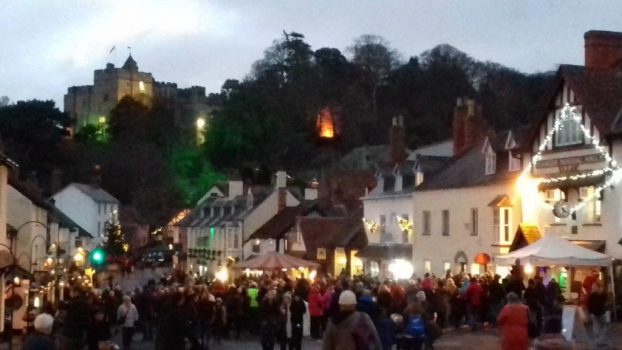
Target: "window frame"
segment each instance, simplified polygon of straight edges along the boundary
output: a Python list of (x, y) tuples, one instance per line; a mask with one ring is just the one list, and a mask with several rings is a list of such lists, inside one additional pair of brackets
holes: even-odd
[(423, 224), (422, 231), (422, 235), (428, 236), (431, 235), (431, 213), (429, 210), (426, 210), (422, 211), (422, 226)]
[(450, 236), (450, 214), (449, 209), (444, 209), (442, 212), (442, 236)]
[(471, 208), (471, 220), (470, 235), (472, 236), (476, 236), (478, 235), (479, 217), (478, 212), (478, 208), (474, 207), (475, 208)]

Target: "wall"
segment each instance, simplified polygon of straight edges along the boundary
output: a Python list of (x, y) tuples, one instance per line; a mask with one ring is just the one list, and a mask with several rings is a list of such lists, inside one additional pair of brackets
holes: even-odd
[(17, 235), (13, 242), (13, 252), (19, 265), (26, 270), (31, 271), (36, 269), (34, 263), (40, 261), (46, 257), (46, 238), (48, 218), (46, 210), (37, 206), (13, 187), (9, 185), (7, 193), (8, 204), (7, 211), (7, 223), (18, 230)]
[[(258, 229), (269, 220), (277, 214), (278, 210), (278, 191), (275, 190), (257, 207), (244, 218), (242, 235), (243, 237), (243, 241), (246, 241), (250, 235)], [(275, 251), (276, 247), (276, 244), (272, 244), (267, 240), (262, 240), (261, 247), (261, 254), (265, 253), (269, 251)], [(288, 191), (286, 191), (286, 206), (296, 206), (301, 203)], [(245, 257), (252, 255), (252, 247), (255, 241), (249, 241), (244, 244), (243, 255)], [(281, 251), (283, 248), (284, 244), (280, 244)]]
[(95, 245), (97, 241), (101, 241), (98, 236), (97, 224), (99, 221), (101, 227), (101, 218), (98, 214), (98, 208), (96, 203), (88, 196), (73, 186), (68, 186), (60, 192), (54, 195), (55, 205), (75, 222), (90, 233), (96, 237), (92, 240)]
[[(460, 265), (455, 262), (456, 253), (463, 251), (467, 258), (466, 272), (470, 272), (470, 266), (476, 254), (483, 252), (492, 256), (500, 254), (500, 249), (491, 245), (498, 242), (498, 232), (493, 231), (493, 208), (488, 206), (491, 201), (499, 195), (505, 194), (511, 197), (513, 206), (512, 211), (512, 220), (510, 228), (510, 242), (521, 219), (521, 207), (519, 198), (513, 191), (513, 182), (495, 185), (443, 190), (423, 191), (416, 192), (414, 196), (414, 213), (413, 262), (415, 274), (420, 277), (425, 273), (424, 260), (430, 261), (431, 272), (437, 275), (444, 275), (444, 262), (450, 262), (452, 271), (456, 272), (460, 270)], [(421, 234), (423, 230), (422, 211), (431, 211), (431, 234), (427, 236)], [(476, 236), (471, 235), (471, 208), (478, 208), (478, 232)], [(443, 209), (449, 209), (449, 236), (442, 236), (442, 213)]]
[[(364, 210), (364, 218), (380, 225), (380, 215), (385, 215), (387, 224), (385, 228), (385, 232), (392, 236), (392, 242), (399, 243), (404, 243), (402, 239), (403, 234), (394, 215), (401, 216), (407, 213), (409, 221), (413, 222), (413, 193), (410, 194), (398, 196), (370, 196), (363, 198)], [(372, 233), (367, 230), (366, 231), (369, 244), (376, 244), (381, 243), (382, 237), (379, 229), (376, 233)]]

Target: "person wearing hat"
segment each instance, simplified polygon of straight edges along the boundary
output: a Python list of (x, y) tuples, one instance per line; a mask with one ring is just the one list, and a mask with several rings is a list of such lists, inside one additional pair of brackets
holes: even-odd
[(54, 341), (51, 335), (53, 328), (54, 318), (50, 315), (46, 313), (42, 313), (37, 316), (34, 321), (34, 327), (35, 331), (29, 335), (27, 337), (24, 344), (24, 350), (54, 350), (56, 349)]
[(369, 316), (363, 312), (356, 311), (357, 300), (355, 294), (349, 290), (344, 290), (340, 295), (338, 299), (340, 314), (330, 321), (325, 334), (323, 342), (323, 350), (347, 350), (366, 349), (373, 350), (382, 349), (380, 339), (374, 324)]
[(122, 340), (123, 350), (129, 350), (131, 345), (132, 338), (134, 333), (134, 329), (135, 325), (138, 320), (139, 316), (138, 312), (129, 295), (125, 295), (123, 298), (123, 303), (118, 307), (117, 314), (117, 318), (118, 322), (121, 326), (122, 332)]

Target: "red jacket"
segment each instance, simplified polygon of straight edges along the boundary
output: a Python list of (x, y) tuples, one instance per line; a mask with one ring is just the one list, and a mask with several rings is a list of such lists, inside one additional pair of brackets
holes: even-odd
[(480, 284), (476, 282), (474, 284), (472, 281), (468, 287), (465, 294), (465, 298), (471, 306), (479, 307), (482, 303), (482, 299), (484, 291)]
[(323, 297), (317, 290), (313, 289), (309, 292), (308, 299), (308, 303), (309, 313), (311, 317), (315, 317), (322, 316), (324, 312), (323, 301)]
[(527, 326), (528, 324), (528, 307), (521, 304), (507, 304), (501, 311), (498, 317), (497, 322), (500, 327), (502, 338), (502, 350), (527, 350), (529, 347), (529, 342)]

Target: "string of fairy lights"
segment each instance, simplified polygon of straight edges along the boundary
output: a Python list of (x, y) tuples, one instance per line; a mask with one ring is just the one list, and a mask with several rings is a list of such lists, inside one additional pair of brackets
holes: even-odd
[(600, 176), (611, 175), (605, 182), (598, 186), (583, 200), (570, 208), (570, 212), (573, 213), (579, 210), (596, 197), (601, 191), (619, 181), (622, 177), (622, 171), (615, 160), (611, 158), (607, 150), (599, 144), (599, 140), (588, 131), (582, 123), (581, 114), (577, 112), (575, 107), (565, 104), (561, 111), (560, 117), (555, 122), (553, 126), (546, 136), (543, 143), (538, 148), (537, 153), (533, 156), (530, 164), (525, 168), (524, 173), (528, 174), (535, 163), (542, 158), (542, 154), (547, 148), (550, 142), (552, 142), (555, 133), (563, 130), (563, 125), (568, 119), (575, 121), (579, 126), (587, 143), (593, 145), (596, 150), (603, 156), (606, 163), (606, 167), (581, 174), (571, 175), (542, 179), (539, 183), (554, 183), (566, 181), (576, 181)]

